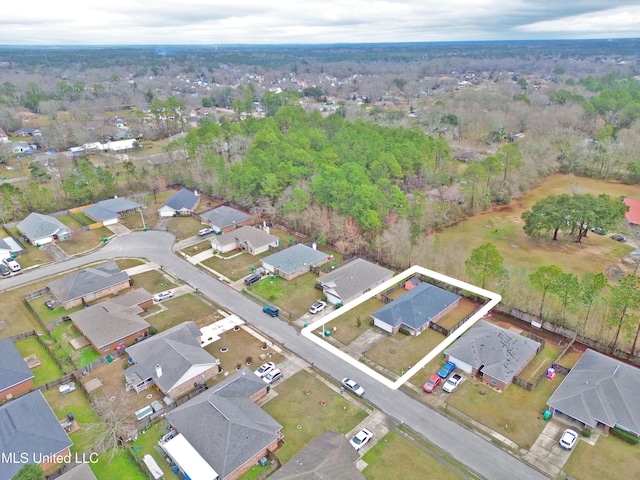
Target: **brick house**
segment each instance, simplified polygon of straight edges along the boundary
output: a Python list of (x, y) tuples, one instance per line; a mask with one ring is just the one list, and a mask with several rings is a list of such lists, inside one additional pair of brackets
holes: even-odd
[(209, 210), (196, 216), (201, 222), (210, 226), (217, 234), (229, 232), (242, 226), (251, 225), (254, 221), (253, 217), (250, 215), (225, 205), (222, 205), (211, 210)]
[(34, 375), (13, 342), (10, 338), (0, 339), (0, 401), (8, 400), (22, 393), (31, 389), (34, 385)]

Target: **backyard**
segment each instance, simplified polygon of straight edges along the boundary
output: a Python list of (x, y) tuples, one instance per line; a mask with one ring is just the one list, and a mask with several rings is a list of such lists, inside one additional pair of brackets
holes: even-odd
[(35, 354), (41, 364), (30, 369), (34, 375), (34, 385), (37, 387), (45, 384), (58, 378), (63, 375), (62, 371), (54, 361), (35, 336), (15, 342), (15, 345), (24, 358)]
[(82, 339), (84, 344), (89, 342), (84, 340), (80, 332), (71, 321), (67, 321), (51, 329), (51, 334), (56, 340), (61, 348), (77, 368), (82, 368), (101, 357), (100, 353), (94, 349), (92, 345), (88, 344), (76, 350), (71, 346), (71, 340), (76, 339)]
[[(278, 395), (263, 405), (263, 409), (283, 426), (283, 431), (285, 444), (275, 453), (283, 464), (322, 433), (328, 429), (342, 434), (346, 434), (367, 416), (366, 412), (330, 388), (312, 375), (305, 371), (301, 371), (279, 383), (276, 388)], [(325, 406), (320, 405), (322, 401), (326, 402)]]
[[(148, 476), (141, 469), (132, 457), (130, 453), (123, 448), (119, 448), (113, 458), (109, 458), (112, 452), (107, 452), (98, 456), (98, 461), (90, 466), (94, 474), (98, 480), (111, 480), (115, 479), (138, 480), (148, 480)], [(172, 478), (168, 476), (165, 479), (169, 480)]]
[(158, 442), (160, 438), (168, 432), (168, 422), (164, 420), (160, 420), (141, 432), (135, 441), (131, 442), (131, 446), (137, 457), (141, 462), (145, 454), (149, 454), (153, 457), (158, 465), (163, 470), (164, 476), (164, 480), (182, 480), (171, 469), (164, 456), (159, 450)]
[(4, 338), (31, 330), (41, 331), (42, 329), (24, 302), (24, 296), (45, 287), (53, 279), (49, 278), (41, 281), (2, 293), (2, 316), (0, 322), (0, 336)]

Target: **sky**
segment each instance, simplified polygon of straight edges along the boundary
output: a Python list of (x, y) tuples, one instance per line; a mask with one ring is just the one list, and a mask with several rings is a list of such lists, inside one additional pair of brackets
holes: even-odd
[(640, 1), (632, 0), (230, 0), (31, 0), (26, 4), (14, 1), (4, 3), (0, 9), (0, 45), (69, 45), (230, 44), (286, 44), (414, 42), (544, 39), (571, 39), (640, 37)]

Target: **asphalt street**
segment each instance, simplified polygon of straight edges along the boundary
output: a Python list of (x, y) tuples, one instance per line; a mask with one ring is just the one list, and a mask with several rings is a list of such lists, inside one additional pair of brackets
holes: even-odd
[(478, 475), (489, 480), (515, 479), (524, 480), (549, 478), (527, 464), (470, 430), (398, 390), (392, 390), (365, 376), (358, 370), (301, 336), (298, 330), (286, 321), (268, 316), (263, 313), (260, 305), (172, 253), (172, 248), (175, 238), (170, 233), (157, 231), (131, 233), (111, 240), (105, 247), (86, 256), (74, 258), (28, 271), (0, 281), (0, 287), (4, 290), (35, 281), (48, 276), (77, 268), (92, 262), (125, 257), (137, 257), (146, 258), (162, 266), (166, 271), (197, 289), (224, 308), (236, 314), (275, 340), (287, 349), (339, 381), (346, 376), (356, 379), (366, 390), (365, 399), (382, 411), (407, 425)]

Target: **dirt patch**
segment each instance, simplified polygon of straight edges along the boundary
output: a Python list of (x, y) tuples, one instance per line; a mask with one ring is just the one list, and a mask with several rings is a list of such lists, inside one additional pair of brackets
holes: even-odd
[(613, 264), (608, 266), (605, 270), (605, 274), (608, 279), (615, 282), (619, 281), (623, 277), (624, 277), (626, 273), (624, 269), (620, 265), (616, 264)]

